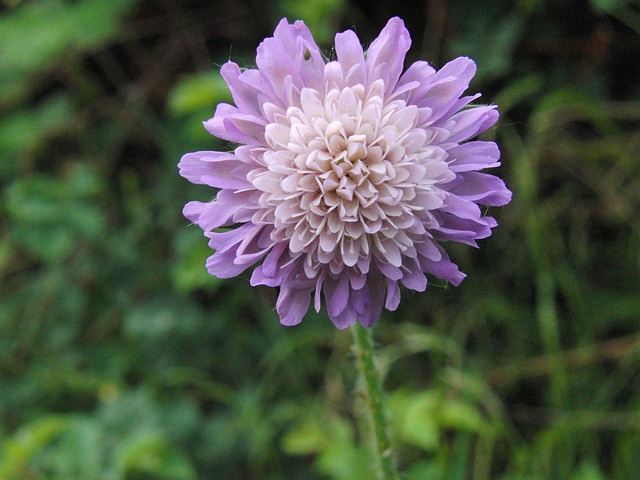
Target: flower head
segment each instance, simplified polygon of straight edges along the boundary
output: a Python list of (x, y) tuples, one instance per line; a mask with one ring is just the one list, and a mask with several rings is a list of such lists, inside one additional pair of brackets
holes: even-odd
[(499, 150), (495, 142), (467, 141), (491, 127), (499, 119), (495, 106), (469, 106), (479, 95), (461, 97), (476, 69), (474, 62), (464, 57), (453, 60), (438, 71), (424, 61), (415, 62), (403, 73), (404, 57), (412, 42), (401, 19), (393, 17), (365, 53), (353, 30), (335, 35), (336, 60), (326, 61), (303, 22), (280, 22), (272, 38), (265, 39), (257, 49), (257, 68), (242, 71), (233, 61), (222, 66), (221, 72), (232, 93), (235, 105), (221, 104), (204, 126), (212, 135), (239, 145), (231, 152), (204, 151), (186, 154), (179, 163), (180, 174), (192, 182), (219, 189), (215, 199), (207, 203), (192, 201), (185, 206), (184, 215), (203, 229), (215, 253), (207, 260), (207, 271), (220, 278), (230, 278), (255, 265), (250, 284), (280, 287), (277, 310), (283, 325), (295, 325), (303, 319), (312, 298), (318, 312), (324, 297), (329, 317), (339, 329), (358, 321), (368, 328), (378, 320), (382, 309), (395, 310), (400, 302), (400, 286), (423, 292), (427, 285), (426, 273), (458, 285), (465, 276), (450, 260), (440, 243), (450, 240), (476, 246), (476, 240), (489, 236), (497, 221), (483, 214), (478, 205), (499, 206), (509, 203), (512, 194), (498, 177), (478, 171), (499, 165)]

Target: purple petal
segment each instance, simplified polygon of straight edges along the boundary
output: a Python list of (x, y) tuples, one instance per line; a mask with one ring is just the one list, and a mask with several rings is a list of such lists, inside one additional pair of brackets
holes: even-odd
[(335, 317), (342, 313), (346, 307), (349, 300), (349, 295), (350, 291), (348, 275), (344, 274), (337, 279), (333, 279), (329, 277), (325, 279), (323, 290), (328, 312), (330, 317)]
[(407, 97), (407, 103), (421, 107), (424, 99), (424, 94), (431, 85), (432, 79), (435, 75), (436, 71), (427, 61), (417, 61), (412, 64), (403, 74), (399, 80), (394, 93), (404, 89), (406, 85), (413, 85)]
[(440, 119), (445, 119), (450, 117), (461, 110), (482, 95), (478, 93), (470, 96), (461, 97), (461, 98), (455, 101), (447, 103), (434, 111), (431, 121), (437, 124)]
[(252, 275), (250, 282), (251, 286), (261, 285), (265, 285), (273, 287), (280, 286), (285, 278), (290, 275), (292, 271), (295, 267), (295, 263), (291, 261), (291, 257), (287, 254), (288, 246), (286, 242), (280, 242), (274, 246), (266, 256), (262, 264), (255, 269)]
[(410, 259), (405, 262), (405, 270), (401, 281), (404, 286), (415, 291), (422, 292), (426, 290), (427, 284), (427, 280), (418, 263), (415, 259)]
[(403, 69), (405, 56), (411, 45), (411, 40), (410, 35), (401, 19), (395, 17), (390, 19), (380, 34), (373, 42), (367, 51), (366, 58), (366, 64), (369, 84), (379, 78), (386, 78), (387, 84), (386, 95), (393, 91)]
[(270, 233), (274, 228), (265, 227), (261, 230), (258, 230), (259, 234), (246, 236), (239, 245), (236, 254), (236, 259), (233, 261), (237, 264), (248, 264), (252, 265), (262, 259), (273, 246), (273, 242), (269, 241)]
[(444, 205), (441, 209), (442, 212), (450, 213), (456, 217), (463, 219), (469, 219), (476, 220), (480, 218), (482, 214), (481, 210), (474, 202), (463, 199), (455, 195), (448, 195)]
[(308, 310), (310, 301), (310, 289), (299, 289), (282, 287), (276, 303), (276, 309), (280, 317), (281, 323), (286, 326), (293, 326), (299, 324)]
[(477, 68), (475, 62), (469, 58), (465, 57), (459, 57), (444, 65), (436, 74), (434, 78), (434, 83), (438, 83), (445, 79), (454, 79), (454, 82), (441, 82), (448, 85), (445, 91), (440, 91), (440, 98), (456, 99), (460, 97), (463, 92), (467, 89), (470, 81), (476, 73)]
[(246, 216), (250, 218), (252, 211), (244, 208), (249, 204), (246, 200), (252, 192), (245, 192), (237, 193), (227, 190), (223, 190), (218, 193), (215, 201), (205, 203), (196, 201), (189, 202), (183, 210), (184, 216), (194, 223), (201, 227), (205, 231), (209, 231), (213, 229), (225, 226), (229, 226), (242, 220), (242, 211), (246, 209)]
[(200, 226), (200, 218), (202, 214), (213, 202), (206, 202), (192, 201), (187, 203), (183, 209), (183, 215), (192, 222)]
[(278, 267), (274, 275), (266, 275), (264, 271), (264, 264), (258, 266), (253, 272), (250, 282), (251, 286), (264, 285), (271, 287), (275, 287), (287, 284), (286, 279), (291, 276), (292, 273), (296, 266), (295, 263), (290, 263), (290, 257), (284, 253), (278, 261)]
[(187, 154), (183, 156), (178, 165), (181, 176), (196, 184), (205, 184), (215, 188), (224, 188), (237, 189), (246, 188), (251, 186), (246, 177), (251, 168), (240, 162), (233, 154), (214, 151), (200, 151)]
[(508, 204), (511, 200), (512, 194), (506, 187), (503, 181), (496, 176), (477, 172), (464, 172), (464, 182), (449, 191), (455, 195), (472, 202), (490, 206), (502, 206)]
[[(288, 76), (298, 88), (309, 87), (321, 90), (325, 62), (309, 30), (302, 21), (297, 21), (292, 25), (283, 19), (275, 30), (274, 37), (265, 39), (258, 48), (256, 62), (260, 71), (266, 76), (276, 92), (280, 91)], [(281, 100), (287, 100), (281, 96)]]
[(380, 317), (384, 302), (385, 296), (385, 287), (384, 278), (379, 275), (370, 275), (367, 282), (362, 289), (352, 292), (353, 302), (358, 319), (363, 326), (369, 328), (375, 324)]
[(388, 280), (386, 282), (387, 292), (385, 304), (385, 308), (390, 311), (395, 311), (399, 305), (401, 297), (400, 289), (397, 282)]
[(365, 59), (362, 46), (356, 34), (350, 30), (337, 34), (335, 38), (335, 48), (338, 61), (341, 66), (345, 76), (345, 84), (351, 86), (357, 84), (365, 84)]
[(281, 242), (274, 246), (274, 247), (270, 253), (265, 259), (262, 265), (263, 273), (268, 277), (275, 277), (278, 272), (283, 268), (278, 268), (284, 252), (287, 250), (288, 246), (286, 242)]
[[(434, 76), (432, 85), (423, 96), (427, 97), (437, 97), (437, 106), (434, 110), (431, 120), (436, 120), (443, 117), (447, 118), (451, 113), (455, 113), (466, 103), (460, 104), (459, 100), (462, 94), (468, 87), (470, 81), (476, 73), (476, 66), (474, 61), (466, 57), (460, 57), (445, 64)], [(464, 101), (469, 101), (475, 97), (470, 97)]]
[(447, 254), (442, 247), (438, 246), (437, 247), (441, 254), (441, 259), (437, 261), (430, 260), (430, 259), (423, 256), (419, 256), (420, 265), (422, 270), (444, 280), (451, 282), (454, 286), (458, 286), (466, 276), (464, 273), (460, 272), (457, 266), (451, 262)]
[(270, 247), (265, 248), (261, 250), (257, 244), (264, 227), (251, 224), (245, 224), (238, 228), (227, 232), (209, 232), (205, 234), (210, 238), (209, 246), (217, 252), (207, 260), (207, 268), (210, 273), (220, 278), (230, 278), (236, 276), (258, 261), (266, 254)]
[(455, 173), (495, 167), (499, 166), (500, 152), (497, 145), (493, 142), (479, 141), (472, 141), (454, 147), (447, 150), (450, 169)]
[(219, 202), (210, 202), (206, 203), (200, 202), (188, 202), (182, 211), (185, 217), (186, 217), (205, 231), (236, 223), (230, 220), (236, 211), (227, 208)]
[(206, 264), (207, 271), (212, 275), (222, 279), (235, 277), (251, 266), (251, 264), (236, 264), (235, 262), (238, 245), (236, 245), (225, 251), (218, 251), (208, 258)]
[(488, 106), (476, 107), (461, 111), (450, 118), (447, 122), (448, 127), (451, 132), (451, 136), (446, 140), (449, 142), (462, 142), (475, 136), (485, 131), (497, 122), (499, 115), (495, 105)]
[(364, 286), (367, 281), (367, 276), (359, 272), (355, 269), (350, 269), (349, 272), (350, 285), (353, 290), (359, 290)]
[(320, 273), (318, 275), (316, 282), (314, 296), (314, 306), (315, 310), (319, 313), (321, 309), (322, 305), (322, 292), (324, 281), (326, 277), (324, 270), (325, 269), (321, 269)]
[(207, 232), (206, 235), (210, 239), (209, 246), (216, 251), (226, 251), (233, 247), (238, 245), (247, 238), (252, 238), (261, 233), (261, 230), (265, 227), (256, 225), (249, 223), (247, 223), (237, 228), (223, 232)]
[(217, 107), (213, 118), (202, 123), (208, 132), (215, 136), (231, 142), (249, 144), (256, 143), (264, 143), (264, 131), (267, 123), (265, 119), (260, 116), (243, 112), (235, 106), (223, 103), (219, 103)]
[(249, 70), (242, 72), (237, 64), (233, 62), (228, 62), (223, 64), (220, 71), (230, 90), (235, 104), (242, 111), (251, 113), (257, 116), (261, 111), (261, 104), (259, 101), (260, 94), (263, 90), (260, 85), (255, 85), (256, 79), (260, 78), (257, 70)]
[(393, 281), (401, 279), (403, 274), (400, 268), (390, 264), (385, 260), (380, 260), (376, 259), (376, 265), (382, 274), (389, 279)]
[(353, 306), (348, 304), (347, 306), (339, 315), (335, 316), (330, 316), (331, 320), (337, 328), (341, 330), (345, 329), (351, 325), (355, 324), (357, 320), (357, 315)]
[(465, 201), (459, 197), (452, 195), (447, 199), (448, 205), (438, 211), (433, 212), (434, 218), (438, 221), (439, 225), (437, 229), (432, 231), (435, 239), (454, 241), (467, 244), (471, 246), (477, 247), (476, 239), (486, 238), (491, 235), (491, 228), (496, 226), (497, 222), (491, 217), (481, 217), (478, 206), (473, 203)]

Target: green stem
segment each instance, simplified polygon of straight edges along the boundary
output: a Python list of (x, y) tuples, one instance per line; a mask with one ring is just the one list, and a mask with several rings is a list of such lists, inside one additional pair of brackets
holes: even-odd
[(357, 364), (365, 391), (367, 416), (370, 423), (369, 433), (374, 436), (371, 441), (377, 462), (378, 478), (382, 480), (400, 480), (389, 436), (382, 386), (382, 380), (378, 369), (375, 363), (373, 343), (370, 331), (358, 323), (351, 328), (356, 350)]

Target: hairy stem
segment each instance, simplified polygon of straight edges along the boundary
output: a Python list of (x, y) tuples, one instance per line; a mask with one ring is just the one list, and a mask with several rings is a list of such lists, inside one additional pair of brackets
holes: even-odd
[(378, 369), (375, 363), (373, 343), (370, 331), (358, 323), (351, 328), (354, 339), (358, 367), (366, 401), (367, 416), (370, 423), (369, 433), (372, 437), (371, 442), (377, 462), (378, 478), (382, 480), (399, 480), (395, 459), (391, 445), (387, 422), (382, 386), (382, 380)]

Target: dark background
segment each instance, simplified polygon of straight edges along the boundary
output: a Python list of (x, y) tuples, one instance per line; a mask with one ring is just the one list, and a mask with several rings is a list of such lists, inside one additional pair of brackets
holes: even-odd
[(399, 311), (385, 314), (375, 329), (401, 468), (406, 479), (631, 479), (640, 469), (640, 8), (625, 0), (559, 1), (527, 0), (397, 2), (329, 0), (281, 1), (4, 0), (0, 26), (0, 479), (162, 480), (221, 479), (371, 479), (367, 452), (358, 438), (350, 332), (337, 331), (325, 315), (310, 312), (298, 328), (281, 327), (274, 309), (276, 290), (249, 287), (248, 274), (224, 282), (205, 274), (206, 238), (180, 214), (186, 200), (211, 198), (212, 192), (178, 177), (176, 164), (184, 152), (226, 147), (201, 128), (219, 102), (231, 100), (218, 68), (228, 59), (252, 67), (260, 39), (270, 35), (281, 17), (304, 18), (329, 55), (334, 33), (353, 27), (366, 47), (393, 14), (404, 18), (414, 41), (407, 60), (427, 59), (438, 67), (461, 54), (475, 58), (479, 71), (470, 89), (484, 93), (480, 101), (500, 104), (501, 122), (484, 137), (499, 142), (504, 156), (499, 173), (515, 194), (511, 205), (491, 212), (501, 225), (479, 250), (451, 245), (446, 248), (469, 277), (456, 289), (434, 279), (424, 295), (405, 291)]

